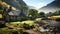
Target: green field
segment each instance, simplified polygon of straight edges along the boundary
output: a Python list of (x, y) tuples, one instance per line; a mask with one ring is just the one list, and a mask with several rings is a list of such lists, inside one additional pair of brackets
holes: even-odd
[(34, 24), (34, 21), (28, 20), (27, 21), (17, 22), (11, 22), (11, 24), (20, 24), (20, 25), (25, 23), (31, 26), (32, 25)]
[(0, 14), (0, 18), (2, 18), (2, 14)]

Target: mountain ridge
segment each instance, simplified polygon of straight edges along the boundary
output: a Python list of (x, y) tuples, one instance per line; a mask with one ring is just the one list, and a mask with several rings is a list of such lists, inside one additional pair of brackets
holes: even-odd
[(48, 6), (45, 6), (39, 9), (40, 11), (47, 12), (53, 12), (51, 11), (55, 12), (53, 11), (59, 11), (60, 9), (60, 1), (58, 0), (54, 0), (54, 1), (48, 4), (46, 5)]

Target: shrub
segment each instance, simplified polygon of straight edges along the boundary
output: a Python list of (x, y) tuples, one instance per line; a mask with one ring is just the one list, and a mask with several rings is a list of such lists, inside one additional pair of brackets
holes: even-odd
[(33, 29), (34, 28), (33, 24), (32, 26), (28, 26), (30, 25), (24, 23), (23, 26), (23, 28), (28, 29)]
[(60, 21), (60, 18), (57, 18), (56, 21)]

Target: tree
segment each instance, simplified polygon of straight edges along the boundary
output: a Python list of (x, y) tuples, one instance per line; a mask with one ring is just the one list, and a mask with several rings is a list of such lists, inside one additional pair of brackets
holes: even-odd
[(45, 15), (49, 16), (53, 16), (53, 14), (54, 13), (50, 12)]
[(20, 8), (20, 15), (19, 13), (20, 19), (18, 20), (23, 21), (27, 20), (27, 15), (26, 17), (25, 11), (29, 10), (28, 9), (28, 7), (27, 7), (22, 4), (21, 3), (19, 10)]
[(4, 7), (2, 4), (1, 0), (0, 2), (0, 9), (1, 11)]
[(54, 15), (60, 15), (60, 10), (55, 12), (54, 11)]
[(44, 12), (40, 12), (39, 15), (39, 17), (45, 17), (45, 13)]
[(23, 17), (27, 16), (24, 14), (24, 10), (29, 8), (27, 8), (27, 7), (22, 4), (21, 4), (19, 9), (21, 10), (20, 15), (21, 16), (25, 16)]
[(54, 12), (50, 12), (45, 15), (49, 16), (53, 16), (60, 15), (60, 11), (56, 11)]
[(28, 16), (34, 19), (37, 18), (38, 14), (38, 11), (35, 9), (30, 9), (29, 12)]

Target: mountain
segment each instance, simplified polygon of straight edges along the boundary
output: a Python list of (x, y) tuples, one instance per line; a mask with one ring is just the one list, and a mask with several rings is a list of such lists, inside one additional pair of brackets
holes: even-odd
[[(23, 0), (2, 0), (2, 1), (15, 8), (19, 10), (20, 10), (19, 13), (15, 11), (13, 11), (14, 13), (18, 14), (22, 12), (26, 15), (27, 13), (27, 8), (28, 8), (26, 4)], [(22, 11), (21, 12), (21, 10), (22, 10)], [(10, 12), (10, 14), (11, 14), (11, 13)]]
[(27, 6), (25, 2), (22, 0), (3, 0), (3, 2), (5, 2), (10, 5), (16, 8), (20, 8), (21, 5)]
[(58, 11), (60, 10), (60, 0), (54, 0), (54, 1), (48, 4), (46, 5), (48, 6), (45, 6), (39, 9), (39, 10), (47, 13), (47, 12), (51, 12)]

